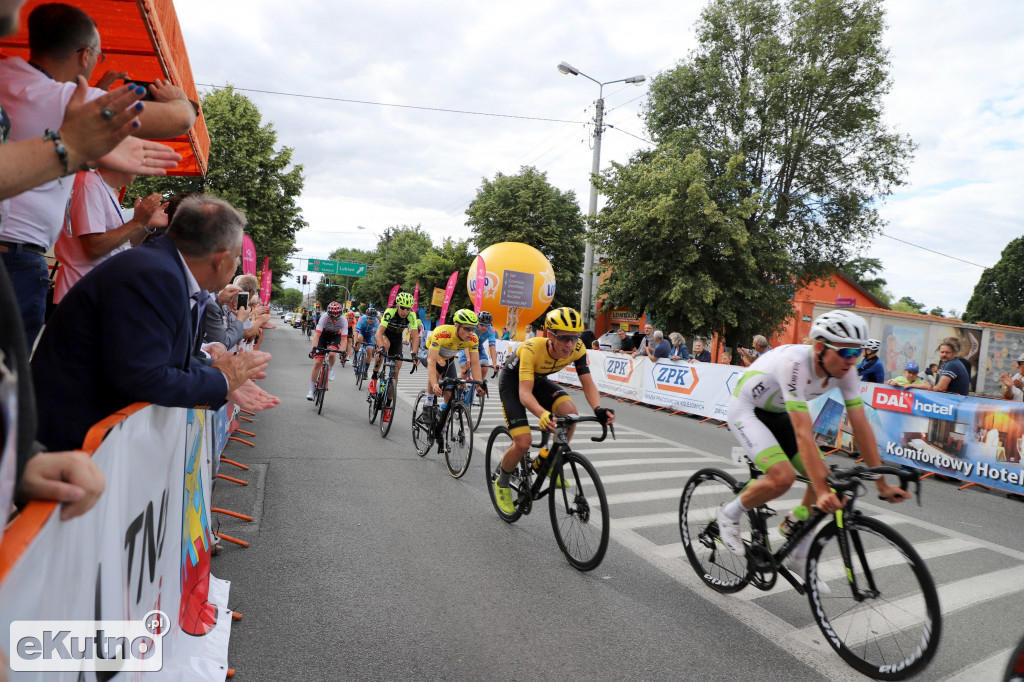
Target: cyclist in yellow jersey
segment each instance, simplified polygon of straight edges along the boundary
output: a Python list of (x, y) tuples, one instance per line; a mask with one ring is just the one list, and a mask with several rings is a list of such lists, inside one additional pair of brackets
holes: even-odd
[[(478, 321), (477, 315), (473, 311), (466, 309), (460, 309), (453, 315), (453, 324), (439, 326), (428, 337), (426, 347), (428, 352), (427, 363), (427, 373), (428, 379), (426, 403), (422, 418), (427, 422), (431, 417), (435, 396), (442, 396), (440, 382), (442, 378), (455, 378), (457, 374), (457, 363), (455, 359), (461, 350), (465, 350), (470, 360), (472, 378), (477, 381), (481, 381), (481, 373), (478, 350), (478, 338), (475, 332)], [(475, 390), (482, 395), (486, 393), (484, 386), (477, 386)], [(451, 402), (450, 390), (444, 397), (443, 403)]]
[[(499, 394), (503, 413), (514, 443), (503, 456), (495, 486), (496, 499), (501, 510), (510, 514), (515, 512), (509, 485), (509, 476), (529, 449), (532, 439), (526, 413), (528, 411), (538, 417), (540, 429), (555, 431), (554, 415), (563, 416), (578, 413), (578, 409), (565, 391), (547, 377), (573, 363), (583, 389), (585, 398), (603, 425), (615, 422), (614, 410), (600, 407), (600, 393), (591, 375), (587, 364), (586, 347), (579, 337), (584, 328), (581, 315), (575, 310), (564, 307), (550, 311), (545, 319), (545, 327), (549, 332), (548, 336), (528, 339), (516, 348), (515, 355), (506, 360), (499, 377)], [(560, 480), (555, 485), (564, 485)]]

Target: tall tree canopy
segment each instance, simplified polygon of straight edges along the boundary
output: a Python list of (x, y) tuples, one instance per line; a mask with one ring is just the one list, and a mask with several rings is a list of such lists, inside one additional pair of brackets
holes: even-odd
[[(613, 304), (624, 304), (662, 318), (686, 320), (701, 332), (700, 320), (722, 321), (728, 337), (771, 332), (793, 314), (790, 306), (779, 305), (779, 294), (829, 274), (849, 260), (850, 253), (881, 227), (876, 202), (900, 184), (912, 151), (911, 141), (884, 128), (882, 100), (890, 86), (888, 52), (881, 42), (885, 17), (879, 0), (711, 0), (697, 25), (698, 46), (687, 60), (653, 79), (643, 116), (656, 151), (637, 153), (626, 167), (614, 166), (602, 184), (609, 197), (600, 232), (613, 264), (608, 292)], [(697, 281), (680, 287), (705, 293), (693, 299), (677, 296), (653, 308), (647, 288), (613, 283), (646, 268), (663, 273), (663, 287), (694, 277), (680, 262), (676, 248), (653, 249), (634, 231), (616, 231), (616, 225), (647, 223), (651, 240), (685, 241), (694, 232), (706, 232), (708, 240), (697, 246), (731, 261), (697, 272)], [(703, 190), (710, 201), (703, 215), (681, 197), (667, 197), (660, 203), (647, 194), (637, 205), (653, 212), (645, 216), (629, 216), (622, 203), (631, 203), (629, 185), (651, 192), (673, 167), (685, 183), (669, 182), (678, 192)], [(669, 158), (689, 159), (695, 150), (704, 158), (703, 182), (685, 162), (670, 167)], [(716, 219), (716, 210), (731, 227), (718, 239), (703, 223)], [(754, 304), (736, 319), (715, 310), (729, 308), (737, 300)], [(731, 230), (733, 221), (738, 221), (747, 237)], [(749, 255), (738, 259), (730, 249), (746, 249)], [(760, 305), (759, 289), (770, 305)], [(749, 315), (757, 329), (743, 322)]]
[(1011, 241), (1003, 251), (998, 262), (991, 268), (985, 269), (967, 305), (963, 318), (967, 322), (986, 322), (1024, 327), (1024, 236)]
[(387, 302), (390, 291), (397, 284), (405, 285), (407, 281), (406, 273), (409, 267), (420, 261), (423, 256), (434, 249), (430, 236), (419, 225), (389, 228), (386, 235), (380, 238), (367, 276), (358, 280), (352, 287), (352, 292), (357, 301), (370, 303), (382, 308)]
[[(432, 319), (441, 312), (439, 308), (429, 309), (433, 288), (444, 288), (451, 274), (458, 270), (459, 275), (449, 308), (450, 311), (472, 307), (466, 285), (469, 269), (476, 255), (470, 240), (455, 240), (447, 237), (439, 247), (433, 248), (418, 261), (410, 266), (406, 272), (405, 289), (411, 292), (418, 281), (420, 288), (419, 305), (428, 310)], [(450, 312), (447, 321), (451, 320)]]
[(466, 210), (468, 225), (473, 228), (476, 246), (479, 251), (499, 242), (512, 241), (525, 243), (537, 249), (551, 262), (556, 278), (556, 291), (552, 307), (567, 306), (578, 308), (581, 294), (585, 226), (574, 191), (562, 192), (548, 183), (546, 174), (533, 167), (523, 166), (518, 174), (507, 176), (499, 172), (492, 181), (485, 178), (474, 199)]
[(288, 274), (292, 267), (287, 260), (293, 249), (296, 232), (307, 225), (296, 202), (304, 184), (302, 165), (292, 165), (292, 149), (287, 147), (276, 149), (277, 135), (272, 123), (263, 123), (259, 110), (251, 100), (228, 87), (213, 91), (202, 98), (202, 108), (211, 139), (208, 174), (204, 177), (139, 177), (129, 190), (128, 196), (144, 196), (152, 192), (171, 193), (188, 191), (209, 193), (221, 197), (246, 214), (248, 224), (246, 232), (254, 242), (258, 259), (258, 267), (262, 267), (264, 257), (269, 257), (275, 285), (279, 285), (282, 277)]

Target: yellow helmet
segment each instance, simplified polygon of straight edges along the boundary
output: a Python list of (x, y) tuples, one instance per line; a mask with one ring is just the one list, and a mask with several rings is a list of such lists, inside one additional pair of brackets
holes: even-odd
[(551, 311), (546, 315), (545, 322), (545, 327), (550, 330), (581, 333), (584, 329), (582, 317), (578, 311), (568, 307), (561, 307)]

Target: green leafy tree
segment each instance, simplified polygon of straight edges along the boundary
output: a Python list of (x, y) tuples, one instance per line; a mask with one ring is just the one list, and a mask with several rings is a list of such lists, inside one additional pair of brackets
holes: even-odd
[(884, 269), (880, 260), (876, 258), (858, 257), (847, 262), (841, 269), (846, 274), (870, 293), (888, 305), (892, 303), (892, 294), (885, 289), (886, 280), (878, 275), (882, 273)]
[(550, 261), (556, 277), (556, 290), (552, 305), (578, 308), (581, 294), (585, 225), (573, 190), (563, 192), (547, 182), (547, 174), (529, 166), (523, 166), (518, 174), (507, 176), (499, 172), (492, 181), (485, 178), (474, 199), (466, 210), (468, 226), (472, 227), (478, 252), (494, 244), (507, 241), (525, 243), (537, 249)]
[(286, 261), (293, 249), (296, 232), (306, 226), (296, 201), (304, 185), (302, 165), (292, 165), (292, 149), (287, 147), (276, 149), (277, 135), (272, 123), (263, 123), (259, 110), (251, 100), (229, 87), (213, 91), (202, 98), (202, 109), (211, 139), (208, 174), (204, 177), (140, 177), (130, 186), (128, 196), (144, 196), (150, 193), (203, 192), (221, 197), (246, 214), (248, 224), (246, 232), (254, 242), (260, 269), (264, 258), (269, 257), (274, 283), (278, 285), (293, 267)]
[(918, 302), (908, 296), (904, 296), (891, 306), (892, 309), (897, 311), (914, 313), (919, 314), (925, 314), (925, 308), (924, 304)]
[(712, 193), (730, 187), (734, 196), (744, 184), (737, 178), (740, 160), (735, 158), (717, 182), (712, 182), (709, 163), (698, 150), (683, 159), (671, 147), (647, 155), (643, 163), (617, 165), (601, 180), (601, 188), (609, 200), (594, 229), (602, 250), (607, 253), (612, 273), (599, 290), (611, 305), (626, 305), (636, 312), (648, 311), (660, 326), (689, 335), (706, 335), (727, 330), (738, 339), (769, 331), (775, 319), (784, 319), (790, 314), (793, 288), (790, 282), (768, 280), (758, 266), (783, 267), (786, 250), (766, 237), (766, 233), (748, 233), (744, 219), (758, 208), (753, 197), (734, 202), (717, 200)]
[[(913, 148), (911, 141), (884, 128), (883, 99), (890, 87), (888, 50), (882, 44), (884, 17), (881, 0), (711, 0), (697, 25), (697, 47), (683, 63), (653, 78), (643, 117), (657, 151), (637, 153), (628, 165), (638, 167), (625, 176), (618, 168), (606, 175), (606, 190), (615, 194), (607, 209), (621, 221), (625, 216), (615, 203), (626, 199), (613, 185), (660, 174), (669, 155), (687, 160), (695, 149), (706, 159), (703, 183), (694, 178), (677, 189), (700, 184), (715, 207), (705, 218), (687, 210), (688, 203), (670, 196), (662, 205), (647, 197), (635, 203), (657, 208), (652, 215), (635, 217), (631, 221), (681, 225), (689, 220), (707, 221), (719, 212), (727, 222), (740, 221), (751, 245), (748, 257), (733, 260), (729, 269), (704, 270), (688, 288), (706, 293), (700, 298), (672, 300), (673, 308), (649, 309), (655, 316), (715, 320), (719, 315), (712, 307), (726, 304), (719, 292), (730, 292), (751, 305), (747, 314), (757, 315), (760, 334), (778, 328), (793, 312), (775, 303), (778, 292), (824, 277), (850, 260), (850, 255), (882, 226), (876, 206), (901, 183)], [(675, 243), (652, 251), (648, 268), (662, 273), (662, 287), (675, 287), (677, 281), (696, 278), (679, 262)], [(636, 271), (613, 259), (612, 279), (630, 279)], [(711, 242), (712, 250), (744, 243), (736, 233)], [(652, 229), (647, 233), (631, 233), (628, 240), (649, 239), (656, 244), (663, 231)], [(623, 301), (643, 298), (641, 291), (626, 297), (628, 285), (614, 284)], [(747, 331), (727, 322), (722, 330), (731, 338)], [(603, 230), (604, 238), (614, 245), (624, 238)], [(758, 292), (767, 295), (772, 303), (762, 308)]]
[[(446, 238), (439, 247), (433, 248), (422, 256), (419, 261), (409, 266), (406, 272), (405, 289), (411, 292), (417, 282), (420, 286), (420, 306), (428, 310), (431, 318), (436, 320), (440, 313), (440, 308), (430, 308), (431, 296), (434, 288), (444, 288), (452, 272), (460, 272), (448, 311), (455, 311), (462, 308), (473, 308), (466, 286), (469, 270), (476, 254), (471, 241)], [(446, 321), (452, 320), (450, 312)]]
[(434, 247), (429, 235), (418, 225), (389, 228), (385, 236), (380, 237), (372, 263), (373, 267), (369, 269), (366, 277), (358, 280), (353, 286), (353, 295), (358, 301), (369, 302), (378, 307), (384, 306), (394, 285), (399, 284), (405, 285), (408, 281), (407, 270)]
[(290, 288), (285, 288), (280, 296), (273, 299), (273, 301), (285, 307), (297, 307), (301, 305), (302, 301), (302, 292), (296, 289)]
[(1024, 236), (1013, 240), (1005, 247), (997, 263), (983, 272), (964, 311), (963, 318), (965, 322), (986, 322), (1016, 326), (1024, 326)]

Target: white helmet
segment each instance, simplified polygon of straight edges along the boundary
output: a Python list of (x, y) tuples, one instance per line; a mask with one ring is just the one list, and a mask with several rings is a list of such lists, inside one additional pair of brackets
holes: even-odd
[(864, 319), (855, 313), (843, 310), (834, 310), (820, 316), (814, 321), (810, 330), (809, 337), (816, 339), (820, 338), (831, 343), (837, 343), (865, 345), (869, 343), (869, 335), (868, 326)]
[(871, 338), (863, 344), (863, 348), (868, 351), (877, 352), (880, 348), (881, 343), (880, 340)]

